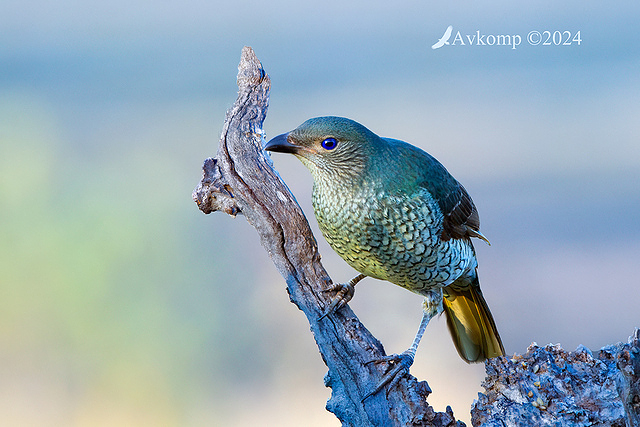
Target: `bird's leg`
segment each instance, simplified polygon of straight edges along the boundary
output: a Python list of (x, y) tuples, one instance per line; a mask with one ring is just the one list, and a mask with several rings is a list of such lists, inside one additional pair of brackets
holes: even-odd
[(429, 291), (423, 302), (423, 316), (411, 347), (401, 354), (395, 354), (383, 357), (367, 362), (368, 363), (388, 362), (389, 366), (383, 377), (372, 392), (368, 393), (362, 400), (363, 401), (382, 390), (388, 383), (390, 388), (396, 385), (404, 375), (408, 374), (409, 370), (413, 363), (417, 349), (428, 324), (432, 318), (443, 311), (442, 288)]
[(360, 274), (353, 278), (347, 283), (339, 283), (335, 284), (329, 288), (324, 290), (324, 292), (336, 292), (336, 294), (333, 298), (327, 310), (318, 320), (321, 320), (330, 314), (334, 313), (348, 303), (352, 298), (354, 294), (356, 284), (367, 276), (363, 274)]

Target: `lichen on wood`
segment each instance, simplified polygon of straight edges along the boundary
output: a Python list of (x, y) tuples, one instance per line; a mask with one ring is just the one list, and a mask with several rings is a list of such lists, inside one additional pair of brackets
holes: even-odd
[(544, 347), (532, 344), (524, 355), (515, 355), (511, 358), (495, 358), (486, 362), (487, 376), (483, 383), (485, 391), (474, 404), (472, 410), (472, 425), (484, 427), (525, 426), (584, 427), (589, 426), (640, 427), (640, 330), (636, 329), (629, 342), (604, 347), (597, 356), (583, 346), (572, 352), (567, 352), (558, 345), (548, 345)]

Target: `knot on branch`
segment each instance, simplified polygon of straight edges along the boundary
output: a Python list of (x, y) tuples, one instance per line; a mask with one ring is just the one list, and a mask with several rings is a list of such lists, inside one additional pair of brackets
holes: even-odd
[(215, 158), (208, 158), (204, 160), (203, 169), (203, 177), (192, 193), (192, 197), (201, 211), (207, 214), (217, 211), (221, 211), (235, 217), (240, 211), (230, 187), (222, 173)]

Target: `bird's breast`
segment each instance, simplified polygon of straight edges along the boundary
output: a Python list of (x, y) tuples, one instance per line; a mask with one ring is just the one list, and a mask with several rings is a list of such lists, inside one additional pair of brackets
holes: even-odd
[(314, 211), (321, 231), (332, 248), (351, 266), (365, 275), (389, 281), (418, 293), (434, 286), (447, 286), (469, 268), (474, 249), (469, 250), (462, 241), (451, 239), (445, 243), (440, 239), (443, 217), (437, 204), (426, 190), (422, 189), (414, 193), (399, 193), (391, 194), (374, 185), (368, 185), (357, 191), (353, 188), (324, 187), (320, 185), (314, 185), (313, 200)]

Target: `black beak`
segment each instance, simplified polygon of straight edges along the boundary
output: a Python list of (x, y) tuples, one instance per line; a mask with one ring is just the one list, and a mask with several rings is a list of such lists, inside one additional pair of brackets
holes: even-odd
[(288, 141), (288, 133), (284, 133), (273, 138), (269, 141), (267, 143), (264, 147), (265, 150), (270, 151), (277, 152), (294, 154), (298, 152), (299, 147), (293, 144)]

